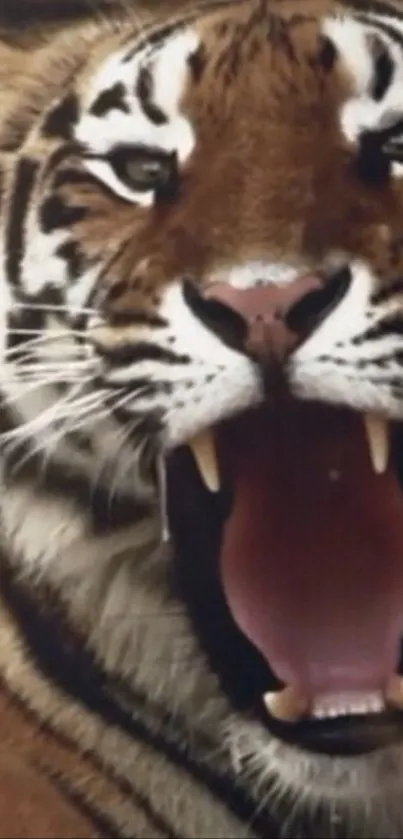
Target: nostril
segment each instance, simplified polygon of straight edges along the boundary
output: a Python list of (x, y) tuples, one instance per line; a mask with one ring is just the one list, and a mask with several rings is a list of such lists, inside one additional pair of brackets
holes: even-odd
[(292, 306), (284, 316), (287, 327), (292, 331), (299, 334), (307, 334), (315, 329), (333, 310), (343, 298), (350, 287), (352, 278), (349, 266), (345, 266), (327, 278), (319, 289), (309, 291)]
[(244, 318), (228, 304), (213, 297), (206, 297), (192, 280), (186, 278), (183, 283), (183, 293), (185, 301), (195, 316), (209, 329), (214, 333), (225, 343), (232, 348), (238, 350), (244, 346), (249, 326)]

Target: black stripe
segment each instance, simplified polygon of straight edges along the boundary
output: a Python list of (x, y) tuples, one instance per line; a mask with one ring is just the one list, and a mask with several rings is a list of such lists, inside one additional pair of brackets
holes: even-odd
[(111, 87), (101, 92), (97, 97), (89, 109), (89, 113), (99, 118), (105, 116), (112, 110), (118, 110), (129, 115), (130, 109), (125, 99), (126, 95), (126, 90), (122, 82), (118, 82)]
[(79, 243), (74, 240), (69, 240), (59, 246), (56, 250), (56, 255), (67, 262), (67, 268), (69, 279), (73, 281), (78, 279), (81, 276), (85, 269), (85, 261), (83, 253), (81, 251)]
[(389, 24), (385, 22), (378, 19), (366, 18), (364, 14), (355, 13), (354, 18), (361, 23), (371, 27), (378, 30), (388, 36), (389, 38), (403, 47), (403, 34), (399, 31), (395, 29)]
[[(130, 381), (128, 388), (128, 393), (130, 387), (130, 394), (134, 400), (137, 395), (146, 396), (152, 395), (162, 390), (165, 392), (164, 388), (160, 388), (160, 384), (158, 381), (158, 385), (153, 383), (148, 379), (137, 377)], [(133, 412), (129, 408), (126, 412), (122, 409), (112, 408), (113, 414), (116, 417), (121, 421), (126, 422), (129, 416), (133, 418)], [(122, 382), (114, 382), (113, 380), (107, 382), (108, 388), (118, 390), (120, 393), (122, 389)], [(106, 382), (99, 376), (99, 383), (101, 387)], [(138, 394), (140, 390), (142, 394)], [(136, 434), (138, 429), (136, 427)]]
[(87, 187), (93, 185), (96, 180), (90, 172), (82, 168), (76, 168), (72, 166), (66, 166), (56, 172), (52, 181), (52, 185), (55, 190), (66, 185), (73, 185), (71, 184)]
[(24, 227), (29, 209), (29, 203), (36, 181), (36, 177), (39, 167), (38, 161), (28, 158), (20, 158), (17, 163), (11, 198), (6, 231), (6, 275), (9, 282), (14, 285), (19, 285), (21, 264), (24, 254), (24, 245), (25, 235)]
[(394, 74), (395, 68), (390, 52), (384, 43), (382, 41), (382, 46), (380, 51), (378, 50), (374, 58), (374, 80), (372, 84), (372, 97), (379, 102), (384, 97), (392, 82)]
[(108, 312), (107, 318), (109, 324), (115, 327), (120, 326), (129, 326), (131, 325), (148, 326), (156, 328), (166, 328), (168, 325), (168, 321), (163, 317), (153, 313), (148, 313), (141, 310), (136, 310), (132, 309), (128, 311), (116, 313), (114, 312)]
[(371, 12), (380, 16), (380, 17), (387, 16), (393, 17), (399, 20), (403, 21), (403, 13), (387, 2), (380, 2), (380, 0), (346, 0), (346, 4), (347, 8), (352, 8), (365, 15), (365, 12)]
[(79, 105), (77, 96), (74, 92), (70, 92), (46, 114), (42, 129), (45, 136), (54, 138), (54, 137), (66, 140), (71, 140), (73, 136), (73, 128), (79, 117)]
[(58, 145), (56, 149), (51, 153), (45, 164), (43, 171), (43, 179), (47, 178), (55, 169), (69, 157), (76, 155), (80, 155), (81, 149), (78, 143), (71, 142), (67, 142), (61, 145)]
[(156, 125), (160, 126), (168, 123), (168, 118), (157, 104), (153, 100), (154, 86), (152, 74), (148, 67), (143, 67), (140, 71), (137, 81), (135, 93), (138, 99), (142, 109), (147, 118)]
[[(23, 334), (22, 330), (28, 330), (37, 331), (43, 328), (44, 324), (44, 313), (37, 309), (27, 309), (19, 310), (15, 312), (11, 311), (8, 316), (6, 339), (8, 349), (13, 349), (12, 362), (18, 362), (21, 354), (24, 350), (26, 342), (29, 338), (29, 334)], [(36, 297), (35, 302), (38, 302)]]
[(192, 77), (194, 83), (199, 83), (203, 76), (205, 69), (207, 65), (207, 51), (205, 46), (202, 42), (193, 54), (188, 57), (188, 64)]
[(88, 207), (81, 205), (71, 205), (59, 195), (53, 195), (45, 199), (40, 208), (39, 219), (43, 232), (48, 234), (60, 228), (68, 228), (76, 224), (84, 219), (88, 212)]
[(391, 335), (403, 336), (403, 317), (393, 316), (384, 319), (380, 322), (352, 340), (352, 345), (360, 345), (368, 341), (380, 340)]
[(90, 295), (87, 305), (93, 308), (97, 308), (101, 300), (102, 305), (108, 298), (111, 279), (115, 267), (124, 256), (127, 250), (132, 247), (133, 236), (131, 234), (120, 243), (118, 248), (107, 261), (98, 275), (96, 287)]
[[(90, 189), (96, 189), (98, 193), (101, 192), (110, 202), (111, 194), (111, 189), (88, 170), (84, 168), (82, 161), (79, 161), (77, 167), (67, 165), (55, 172), (54, 176), (51, 182), (53, 189), (58, 189), (64, 186), (70, 186), (74, 185), (86, 187)], [(102, 157), (97, 159), (105, 159)]]
[[(69, 779), (61, 775), (46, 769), (41, 765), (39, 769), (64, 797), (67, 801), (75, 806), (86, 818), (90, 819), (99, 831), (104, 834), (105, 839), (120, 839), (126, 835), (120, 831), (116, 823), (86, 799), (77, 789), (73, 788)], [(125, 791), (134, 799), (134, 803), (142, 809), (147, 819), (154, 822), (154, 828), (171, 839), (183, 839), (178, 833), (168, 822), (155, 812), (147, 798), (128, 784)], [(122, 793), (122, 783), (119, 789)]]
[(138, 52), (148, 46), (156, 46), (158, 42), (166, 39), (177, 31), (192, 23), (201, 19), (205, 16), (216, 10), (224, 9), (232, 6), (249, 4), (251, 0), (210, 0), (210, 2), (205, 1), (202, 8), (197, 7), (164, 24), (152, 24), (142, 27), (142, 35), (135, 43), (131, 45), (123, 60), (124, 63), (128, 63), (136, 56)]
[(99, 834), (106, 839), (120, 839), (124, 835), (119, 830), (115, 822), (111, 818), (100, 811), (98, 807), (88, 801), (71, 783), (71, 779), (35, 760), (28, 761), (37, 773), (45, 777), (46, 779), (57, 791), (65, 800), (69, 804), (94, 826)]
[(83, 167), (82, 161), (79, 161), (76, 169), (73, 165), (68, 165), (56, 171), (51, 182), (53, 190), (66, 186), (79, 185), (91, 189), (96, 189), (98, 193), (102, 193), (109, 201), (111, 196), (111, 191), (109, 187), (102, 182), (93, 174)]
[[(136, 56), (143, 48), (156, 45), (161, 39), (161, 41), (168, 37), (183, 26), (185, 22), (188, 22), (188, 18), (181, 18), (179, 21), (172, 22), (156, 29), (152, 26), (142, 35), (130, 49), (123, 59), (123, 63), (128, 63), (133, 60)], [(193, 20), (194, 15), (188, 17)]]
[(15, 27), (19, 32), (31, 26), (38, 26), (42, 23), (58, 23), (95, 17), (97, 12), (118, 11), (121, 7), (117, 0), (95, 0), (1, 0), (0, 7), (0, 25), (6, 27)]
[(377, 305), (387, 301), (395, 295), (401, 294), (403, 291), (403, 278), (397, 278), (391, 283), (382, 288), (371, 296), (371, 305)]
[(178, 354), (169, 349), (146, 342), (126, 343), (112, 347), (101, 344), (97, 345), (95, 336), (94, 342), (99, 352), (109, 363), (111, 367), (120, 366), (124, 366), (145, 361), (159, 361), (173, 365), (177, 364), (181, 365), (190, 363), (190, 356), (183, 354)]

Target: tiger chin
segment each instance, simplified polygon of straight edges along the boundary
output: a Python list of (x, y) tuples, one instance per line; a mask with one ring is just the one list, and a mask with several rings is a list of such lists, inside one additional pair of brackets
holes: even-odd
[[(0, 42), (1, 424), (1, 598), (0, 602), (1, 818), (8, 835), (241, 837), (294, 836), (403, 837), (403, 683), (399, 664), (403, 622), (403, 11), (393, 0), (207, 0), (151, 8), (136, 2), (91, 15), (80, 3), (70, 19), (60, 4), (36, 4), (31, 23), (19, 30), (11, 16), (2, 26)], [(36, 792), (34, 811), (22, 806)]]

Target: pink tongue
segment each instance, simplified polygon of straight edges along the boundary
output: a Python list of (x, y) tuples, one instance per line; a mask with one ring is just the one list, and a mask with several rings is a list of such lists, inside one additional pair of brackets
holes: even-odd
[(370, 464), (362, 419), (349, 413), (310, 405), (293, 406), (276, 411), (260, 411), (232, 422), (220, 430), (220, 446), (225, 468), (230, 472), (235, 494), (233, 510), (225, 528), (221, 558), (222, 579), (228, 604), (241, 630), (258, 647), (278, 677), (287, 684), (299, 682), (310, 692), (378, 689), (396, 667), (400, 637), (403, 631), (403, 500), (392, 470), (381, 476), (375, 475)]

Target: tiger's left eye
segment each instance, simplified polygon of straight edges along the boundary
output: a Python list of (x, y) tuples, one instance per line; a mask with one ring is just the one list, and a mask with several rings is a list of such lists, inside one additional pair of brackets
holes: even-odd
[(138, 192), (155, 191), (160, 194), (164, 195), (172, 192), (178, 181), (178, 169), (176, 152), (168, 153), (141, 148), (130, 147), (117, 149), (110, 155), (109, 160), (116, 175), (130, 188)]

